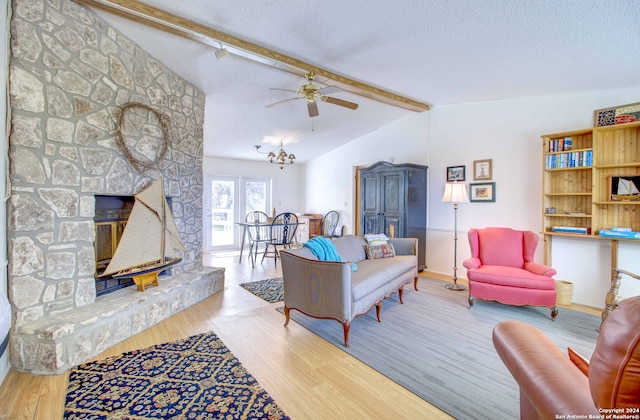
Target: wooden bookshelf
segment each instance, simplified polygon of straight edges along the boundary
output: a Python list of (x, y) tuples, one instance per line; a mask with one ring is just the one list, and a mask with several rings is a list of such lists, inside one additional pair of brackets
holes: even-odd
[[(618, 262), (618, 246), (620, 241), (638, 241), (633, 239), (599, 237), (600, 230), (609, 230), (614, 227), (627, 227), (634, 231), (640, 231), (640, 201), (617, 201), (612, 198), (612, 177), (640, 177), (640, 122), (636, 122), (543, 135), (543, 206), (542, 210), (544, 242), (544, 263), (552, 266), (551, 255), (552, 239), (559, 236), (564, 237), (607, 240), (611, 241), (611, 289), (605, 300), (608, 309), (616, 293), (615, 276)], [(553, 232), (553, 226), (564, 226), (586, 228), (589, 233), (583, 234)], [(608, 314), (606, 309), (602, 314), (603, 321)], [(549, 211), (552, 207), (555, 213)], [(585, 163), (585, 156), (589, 157)]]
[(593, 129), (588, 129), (551, 134), (542, 136), (543, 142), (543, 211), (543, 231), (545, 235), (551, 235), (590, 236), (567, 233), (552, 232), (553, 226), (567, 226), (585, 228), (592, 233), (593, 214), (592, 209), (593, 196), (592, 189), (593, 169), (592, 165), (593, 145)]
[[(600, 230), (616, 227), (629, 227), (635, 231), (640, 231), (640, 201), (616, 201), (611, 198), (611, 177), (623, 177), (640, 176), (640, 122), (610, 126), (593, 128), (543, 135), (543, 233), (549, 236), (555, 235), (600, 238), (599, 234)], [(566, 226), (588, 228), (588, 235), (557, 233), (552, 231), (554, 226)], [(550, 213), (548, 209), (555, 209), (555, 213)], [(585, 156), (589, 157), (585, 163)]]

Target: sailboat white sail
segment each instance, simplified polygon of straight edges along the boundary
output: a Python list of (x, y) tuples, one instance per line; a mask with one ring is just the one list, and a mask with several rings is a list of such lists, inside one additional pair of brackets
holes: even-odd
[(630, 179), (618, 178), (618, 185), (616, 190), (616, 194), (612, 194), (612, 199), (617, 200), (636, 200), (640, 198), (640, 192), (634, 181)]
[(180, 252), (187, 251), (181, 239), (174, 219), (165, 197), (161, 177), (146, 189), (135, 195), (135, 202), (124, 231), (113, 257), (102, 275), (105, 276), (110, 275), (115, 278), (130, 277), (134, 278), (140, 289), (136, 276), (152, 275), (154, 281), (157, 285), (157, 274), (168, 267), (181, 261)]

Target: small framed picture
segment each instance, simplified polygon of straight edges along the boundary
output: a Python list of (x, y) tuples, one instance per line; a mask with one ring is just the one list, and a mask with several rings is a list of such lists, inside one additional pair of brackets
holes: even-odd
[(469, 196), (470, 202), (496, 202), (495, 182), (490, 182), (488, 183), (476, 183), (470, 184), (470, 192)]
[(461, 166), (455, 166), (447, 167), (447, 182), (460, 181), (465, 181), (465, 166), (463, 165)]
[(484, 160), (477, 160), (473, 162), (474, 180), (492, 180), (492, 159), (486, 159)]

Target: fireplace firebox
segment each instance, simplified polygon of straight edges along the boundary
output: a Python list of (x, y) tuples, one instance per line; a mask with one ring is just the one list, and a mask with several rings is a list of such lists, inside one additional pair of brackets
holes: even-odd
[(123, 232), (135, 200), (134, 196), (123, 196), (95, 195), (95, 214), (94, 218), (95, 232), (95, 245), (94, 243), (96, 269), (95, 278), (96, 296), (100, 296), (133, 284), (133, 280), (129, 278), (121, 279), (114, 279), (108, 276), (101, 276), (108, 265), (115, 251)]

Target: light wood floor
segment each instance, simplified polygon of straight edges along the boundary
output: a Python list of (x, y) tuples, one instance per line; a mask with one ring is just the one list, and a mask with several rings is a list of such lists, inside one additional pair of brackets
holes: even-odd
[[(237, 257), (205, 255), (204, 265), (225, 267), (225, 290), (197, 304), (100, 354), (96, 359), (101, 359), (130, 351), (208, 331), (214, 331), (241, 362), (292, 419), (413, 419), (420, 418), (439, 419), (452, 418), (433, 406), (294, 322), (285, 328), (283, 315), (276, 310), (282, 303), (269, 304), (241, 288), (238, 283), (281, 276), (280, 267), (274, 268), (273, 261), (267, 261), (253, 269), (246, 259), (240, 265)], [(62, 418), (68, 375), (38, 376), (11, 371), (0, 388), (0, 419), (53, 419)], [(336, 321), (335, 328), (342, 328)]]

